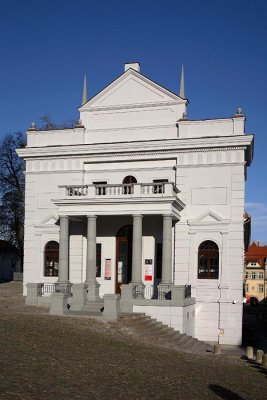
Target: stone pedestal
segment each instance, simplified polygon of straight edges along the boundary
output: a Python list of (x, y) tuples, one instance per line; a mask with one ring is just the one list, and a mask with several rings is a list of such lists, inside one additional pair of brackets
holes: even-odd
[(262, 364), (262, 360), (264, 353), (264, 351), (262, 350), (257, 350), (256, 355), (256, 361), (258, 364)]
[(42, 284), (40, 283), (28, 283), (26, 284), (27, 290), (27, 296), (25, 300), (25, 304), (27, 305), (34, 306), (38, 306), (38, 297), (41, 293)]
[(120, 309), (121, 312), (130, 313), (134, 312), (133, 311), (133, 288), (131, 284), (127, 285), (128, 284), (122, 284), (120, 288), (121, 290)]
[(246, 352), (247, 358), (252, 360), (254, 357), (254, 352), (253, 347), (249, 346), (248, 346), (246, 350)]
[(120, 312), (119, 295), (115, 294), (105, 294), (104, 297), (104, 306), (103, 317), (108, 321), (117, 321)]
[(87, 285), (83, 283), (81, 284), (72, 284), (72, 296), (71, 307), (71, 311), (81, 311), (83, 308), (86, 302), (87, 298)]
[(183, 285), (173, 285), (170, 287), (171, 293), (171, 297), (172, 303), (177, 303), (178, 306), (182, 306), (184, 305), (185, 293), (185, 286)]
[(50, 298), (51, 300), (50, 311), (50, 315), (63, 315), (68, 312), (67, 304), (68, 298), (66, 294), (62, 293), (52, 293)]

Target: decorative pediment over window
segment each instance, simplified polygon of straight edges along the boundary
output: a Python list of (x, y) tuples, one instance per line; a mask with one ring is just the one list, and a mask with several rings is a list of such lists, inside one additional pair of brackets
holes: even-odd
[(207, 210), (196, 218), (194, 219), (188, 219), (187, 221), (189, 226), (193, 227), (196, 226), (200, 227), (201, 226), (224, 226), (228, 224), (229, 224), (230, 220), (229, 219), (225, 219), (220, 216), (213, 211), (211, 210)]
[(132, 69), (128, 69), (128, 70), (90, 100), (79, 109), (81, 112), (96, 108), (106, 108), (119, 106), (140, 105), (158, 103), (162, 104), (173, 102), (177, 104), (186, 104), (187, 100), (182, 99), (177, 95), (159, 85)]
[(50, 225), (55, 225), (57, 223), (58, 219), (59, 219), (57, 215), (53, 213), (51, 213), (37, 224), (35, 225), (38, 226), (48, 225), (52, 226)]
[(35, 225), (36, 231), (34, 232), (38, 235), (45, 233), (55, 233), (59, 231), (59, 226), (58, 221), (59, 219), (57, 215), (53, 213), (51, 213)]

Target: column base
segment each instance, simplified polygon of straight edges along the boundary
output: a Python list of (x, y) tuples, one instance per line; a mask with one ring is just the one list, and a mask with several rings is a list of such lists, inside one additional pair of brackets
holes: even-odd
[(68, 303), (68, 298), (66, 294), (62, 293), (52, 293), (51, 296), (51, 302), (49, 314), (52, 315), (63, 315), (67, 313), (68, 312), (67, 301)]
[(99, 291), (100, 283), (99, 285), (96, 281), (94, 282), (85, 282), (85, 283), (87, 286), (87, 300), (90, 301), (95, 301), (99, 300)]
[(104, 307), (103, 316), (106, 321), (117, 321), (119, 316), (120, 312), (119, 295), (115, 294), (105, 294), (104, 297)]

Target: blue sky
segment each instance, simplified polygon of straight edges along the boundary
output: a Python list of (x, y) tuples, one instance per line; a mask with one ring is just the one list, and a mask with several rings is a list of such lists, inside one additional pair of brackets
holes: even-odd
[(267, 138), (266, 128), (267, 58), (267, 2), (263, 0), (175, 0), (97, 0), (0, 0), (0, 136), (12, 131), (24, 130), (41, 116), (47, 113), (58, 123), (78, 117), (77, 108), (81, 103), (83, 76), (87, 74), (88, 93), (90, 97), (123, 72), (124, 62), (140, 61), (142, 73), (178, 94), (181, 65), (185, 66), (186, 95), (190, 102), (188, 112), (191, 119), (232, 116), (240, 105), (247, 117), (246, 132), (255, 134), (255, 155), (253, 164), (248, 170), (246, 193), (247, 210), (252, 214), (252, 239), (267, 242), (267, 199), (266, 156)]

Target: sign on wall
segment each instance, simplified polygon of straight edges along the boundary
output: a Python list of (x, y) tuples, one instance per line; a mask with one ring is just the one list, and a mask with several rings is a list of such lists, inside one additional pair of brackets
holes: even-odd
[(152, 259), (145, 259), (145, 281), (152, 281), (153, 268)]
[(109, 259), (105, 259), (105, 274), (104, 279), (107, 280), (111, 280), (111, 259), (107, 258)]

